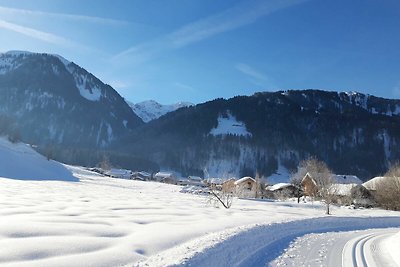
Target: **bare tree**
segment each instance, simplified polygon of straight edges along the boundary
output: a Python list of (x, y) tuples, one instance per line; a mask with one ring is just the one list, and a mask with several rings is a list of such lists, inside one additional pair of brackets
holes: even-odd
[(208, 200), (209, 203), (217, 207), (220, 205), (218, 204), (222, 204), (224, 208), (228, 209), (232, 206), (234, 194), (229, 192), (225, 192), (220, 190), (216, 190), (213, 186), (210, 186), (209, 189), (210, 194), (210, 198)]
[(400, 163), (398, 162), (392, 165), (381, 181), (377, 183), (376, 190), (376, 200), (380, 206), (386, 209), (396, 210), (400, 210)]
[(313, 157), (301, 162), (299, 167), (298, 174), (294, 175), (295, 179), (299, 179), (303, 173), (308, 174), (315, 184), (315, 189), (312, 197), (320, 197), (324, 201), (326, 209), (326, 214), (330, 214), (330, 206), (333, 202), (336, 194), (335, 195), (336, 188), (332, 185), (334, 184), (333, 175), (329, 168), (324, 162), (320, 161)]
[[(235, 188), (232, 188), (232, 184), (226, 184), (225, 188), (222, 186), (218, 186), (210, 181), (209, 182), (208, 189), (209, 193), (209, 197), (207, 201), (210, 204), (216, 207), (217, 207), (221, 204), (222, 204), (224, 208), (228, 209), (232, 206)], [(206, 179), (210, 179), (210, 175), (205, 167), (203, 171), (204, 172), (204, 176)]]

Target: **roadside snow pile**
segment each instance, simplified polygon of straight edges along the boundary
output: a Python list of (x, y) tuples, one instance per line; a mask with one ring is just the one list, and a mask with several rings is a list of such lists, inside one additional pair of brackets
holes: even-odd
[(398, 266), (400, 266), (400, 232), (387, 239), (386, 244), (386, 246), (387, 250), (394, 261), (395, 261)]
[(74, 181), (79, 180), (73, 176), (72, 173), (61, 164), (51, 160), (50, 161), (32, 149), (29, 145), (21, 143), (15, 144), (11, 143), (5, 137), (0, 137), (0, 177), (24, 180), (51, 180)]

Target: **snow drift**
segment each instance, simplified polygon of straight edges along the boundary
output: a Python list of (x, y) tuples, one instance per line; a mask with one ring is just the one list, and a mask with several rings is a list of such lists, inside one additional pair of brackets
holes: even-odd
[(73, 176), (72, 173), (61, 164), (52, 160), (48, 160), (34, 150), (28, 145), (23, 143), (13, 144), (3, 137), (0, 137), (0, 177), (23, 180), (51, 180), (74, 181), (78, 181), (78, 179)]

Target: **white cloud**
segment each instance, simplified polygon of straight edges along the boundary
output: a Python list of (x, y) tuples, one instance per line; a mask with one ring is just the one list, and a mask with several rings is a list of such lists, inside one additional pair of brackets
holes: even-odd
[(268, 80), (268, 77), (264, 74), (256, 70), (252, 67), (246, 64), (243, 63), (239, 63), (235, 65), (235, 68), (244, 74), (249, 76), (257, 80), (260, 80), (264, 81)]
[(203, 40), (222, 33), (233, 30), (246, 25), (253, 23), (260, 18), (281, 9), (286, 8), (306, 1), (308, 0), (248, 0), (222, 12), (197, 21), (184, 26), (177, 30), (171, 33), (161, 37), (153, 41), (134, 46), (116, 55), (113, 60), (118, 61), (132, 55), (132, 59), (139, 63), (147, 60), (159, 54), (168, 50), (180, 48)]
[(274, 88), (274, 89), (278, 88), (273, 80), (267, 75), (261, 72), (246, 64), (242, 63), (239, 63), (235, 65), (236, 69), (247, 76), (248, 76), (250, 82), (251, 82), (256, 85), (264, 87), (268, 87), (270, 89)]
[(16, 15), (21, 16), (35, 16), (42, 17), (59, 18), (73, 20), (84, 21), (94, 23), (109, 24), (114, 25), (118, 25), (129, 24), (125, 21), (112, 19), (93, 16), (79, 15), (74, 14), (56, 13), (39, 11), (35, 10), (21, 9), (12, 8), (0, 6), (0, 14)]
[(49, 33), (41, 31), (31, 28), (1, 20), (0, 21), (0, 28), (1, 28), (13, 31), (24, 35), (29, 37), (50, 43), (61, 45), (67, 45), (74, 46), (77, 44), (75, 44), (71, 41), (63, 37)]

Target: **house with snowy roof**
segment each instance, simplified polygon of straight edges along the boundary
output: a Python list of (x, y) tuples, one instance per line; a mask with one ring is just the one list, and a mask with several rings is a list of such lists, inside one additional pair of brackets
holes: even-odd
[(132, 172), (131, 170), (121, 169), (112, 169), (110, 170), (105, 172), (106, 175), (115, 178), (130, 179), (132, 174)]
[[(332, 175), (331, 177), (332, 189), (335, 193), (336, 191), (338, 195), (350, 195), (351, 188), (356, 186), (362, 184), (362, 182), (357, 176), (351, 175)], [(301, 181), (301, 183), (304, 189), (304, 194), (307, 196), (313, 196), (317, 195), (318, 191), (318, 186), (316, 181), (308, 171)]]
[(154, 175), (154, 179), (159, 182), (171, 184), (177, 184), (178, 179), (177, 178), (175, 174), (171, 172), (159, 172)]
[(139, 171), (141, 172), (133, 172), (131, 178), (131, 179), (145, 181), (151, 180), (151, 174), (147, 172), (143, 171)]
[(238, 197), (242, 197), (246, 198), (248, 197), (252, 198), (256, 197), (257, 194), (256, 189), (257, 191), (256, 185), (256, 181), (254, 178), (250, 177), (244, 177), (240, 179), (235, 181), (234, 184), (236, 187), (236, 193)]

